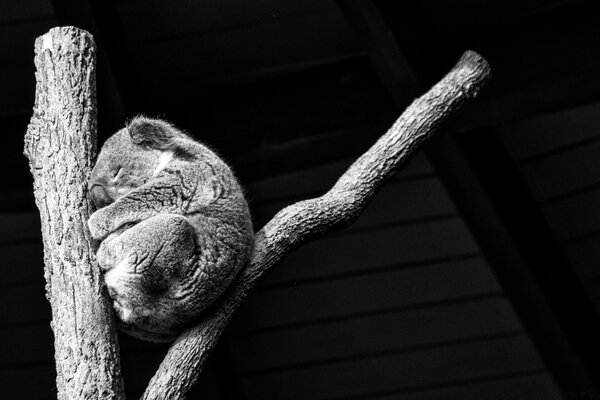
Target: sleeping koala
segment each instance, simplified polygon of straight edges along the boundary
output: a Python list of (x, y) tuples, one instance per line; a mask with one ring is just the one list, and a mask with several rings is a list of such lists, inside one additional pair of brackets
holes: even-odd
[(152, 341), (170, 341), (199, 316), (202, 311), (222, 294), (249, 258), (253, 239), (253, 233), (249, 211), (241, 188), (229, 167), (213, 152), (201, 144), (196, 142), (165, 121), (136, 116), (129, 124), (106, 141), (93, 168), (89, 185), (91, 198), (98, 210), (90, 216), (88, 224), (92, 237), (102, 241), (97, 253), (97, 259), (100, 266), (122, 330), (139, 338)]

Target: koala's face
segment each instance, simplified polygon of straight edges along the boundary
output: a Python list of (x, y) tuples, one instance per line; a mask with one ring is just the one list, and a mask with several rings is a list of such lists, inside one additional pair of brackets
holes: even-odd
[(134, 143), (127, 129), (122, 129), (107, 140), (101, 150), (91, 174), (89, 188), (91, 197), (97, 209), (107, 206), (124, 195), (147, 182), (154, 176), (162, 151)]

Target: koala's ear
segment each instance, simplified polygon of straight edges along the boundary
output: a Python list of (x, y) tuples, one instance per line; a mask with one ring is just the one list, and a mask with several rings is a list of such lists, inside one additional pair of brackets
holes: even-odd
[(127, 126), (128, 132), (133, 142), (138, 145), (147, 146), (154, 149), (163, 150), (169, 149), (175, 146), (175, 139), (177, 135), (176, 129), (167, 122), (157, 119), (153, 119), (141, 116), (137, 116)]

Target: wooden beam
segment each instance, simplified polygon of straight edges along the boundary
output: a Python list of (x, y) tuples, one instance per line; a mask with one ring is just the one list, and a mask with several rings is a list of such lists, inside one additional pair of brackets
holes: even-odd
[[(541, 287), (548, 284), (531, 272), (531, 259), (524, 257), (522, 238), (513, 236), (506, 221), (497, 209), (498, 203), (484, 187), (481, 177), (475, 174), (472, 166), (466, 160), (461, 147), (454, 137), (447, 136), (433, 141), (428, 147), (428, 155), (468, 224), (475, 234), (476, 239), (500, 278), (502, 284), (545, 361), (561, 388), (571, 391), (590, 391), (596, 389), (589, 375), (592, 367), (583, 353), (585, 347), (572, 342), (579, 339), (570, 334), (569, 320), (555, 307), (557, 299), (548, 299), (549, 292)], [(355, 0), (337, 0), (339, 4), (365, 44), (381, 80), (399, 107), (406, 107), (406, 98), (415, 98), (422, 90), (422, 85), (406, 56), (400, 49), (381, 13), (373, 1)], [(409, 11), (403, 15), (399, 24), (405, 24), (403, 32), (411, 37), (418, 37), (417, 25), (427, 23), (416, 18)], [(595, 315), (586, 315), (592, 327), (596, 326)], [(495, 165), (491, 167), (501, 169), (506, 166)], [(561, 293), (551, 293), (555, 297)]]
[(393, 34), (388, 28), (378, 8), (371, 0), (366, 1), (338, 1), (339, 6), (357, 33), (357, 37), (367, 52), (378, 75), (390, 95), (398, 105), (406, 105), (419, 94), (423, 92), (423, 88), (411, 66), (403, 53), (398, 50)]

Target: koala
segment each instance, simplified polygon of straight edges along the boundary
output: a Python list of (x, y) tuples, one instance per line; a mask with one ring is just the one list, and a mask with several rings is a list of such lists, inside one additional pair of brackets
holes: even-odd
[(89, 194), (97, 210), (89, 217), (88, 226), (92, 237), (101, 241), (96, 257), (112, 300), (119, 327), (122, 331), (141, 339), (158, 342), (171, 341), (223, 293), (249, 258), (253, 240), (253, 232), (249, 210), (241, 188), (228, 165), (207, 147), (193, 140), (168, 122), (139, 116), (107, 140), (100, 152), (90, 177)]

